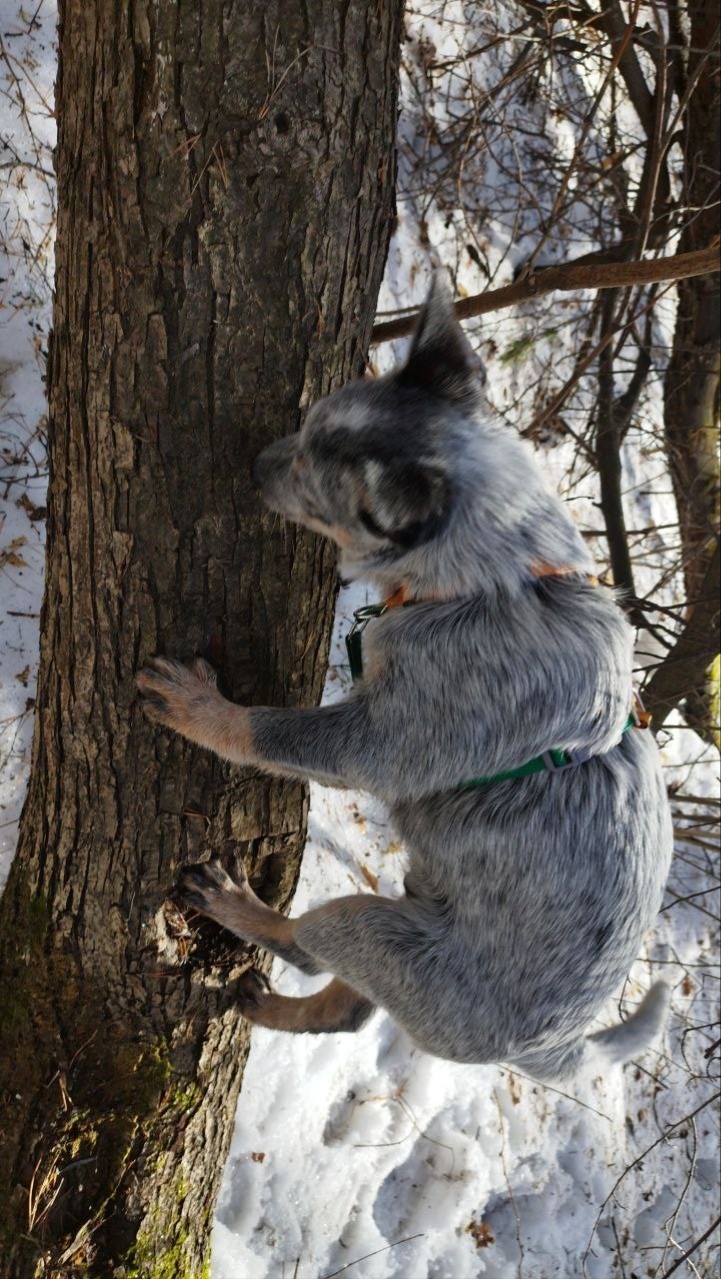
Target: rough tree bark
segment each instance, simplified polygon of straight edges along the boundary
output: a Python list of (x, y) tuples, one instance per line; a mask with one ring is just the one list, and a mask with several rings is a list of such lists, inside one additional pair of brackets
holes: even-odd
[[(721, 513), (721, 489), (718, 454), (719, 392), (721, 369), (721, 299), (719, 295), (719, 273), (679, 282), (677, 319), (672, 353), (665, 379), (665, 437), (670, 470), (678, 508), (690, 620), (695, 600), (699, 600), (718, 536)], [(687, 5), (690, 23), (687, 83), (695, 83), (684, 119), (684, 201), (689, 211), (679, 247), (685, 253), (707, 245), (718, 232), (719, 171), (721, 104), (718, 71), (718, 7), (714, 0), (693, 0)], [(676, 682), (686, 697), (686, 713), (694, 727), (719, 741), (711, 707), (716, 689), (704, 679), (698, 682), (698, 662), (693, 680)]]
[(362, 369), (392, 218), (401, 1), (308, 0), (303, 3), (137, 0), (131, 5), (64, 0), (60, 26), (57, 283), (50, 359), (51, 457), (47, 575), (32, 773), (16, 858), (0, 910), (1, 1274), (196, 1277), (207, 1272), (209, 1226), (248, 1044), (247, 1028), (234, 1007), (233, 980), (249, 960), (208, 927), (189, 940), (166, 897), (181, 862), (213, 850), (244, 857), (258, 891), (275, 905), (288, 905), (297, 875), (307, 804), (304, 787), (228, 769), (147, 724), (135, 706), (133, 671), (155, 651), (185, 657), (202, 650), (217, 664), (224, 689), (238, 701), (304, 704), (318, 699), (324, 671), (335, 578), (333, 557), (315, 537), (277, 526), (258, 509), (247, 466), (260, 447), (299, 424), (300, 406)]
[(702, 687), (710, 664), (721, 649), (721, 602), (718, 589), (721, 572), (721, 544), (717, 541), (691, 615), (679, 637), (662, 662), (656, 667), (650, 680), (643, 688), (644, 704), (652, 714), (655, 730), (662, 726), (670, 713), (689, 695), (689, 691)]

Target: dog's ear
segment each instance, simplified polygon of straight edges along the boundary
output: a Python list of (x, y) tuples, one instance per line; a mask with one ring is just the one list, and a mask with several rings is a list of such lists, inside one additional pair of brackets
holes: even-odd
[(444, 522), (449, 508), (449, 485), (447, 475), (441, 467), (429, 463), (392, 460), (388, 462), (373, 459), (366, 461), (364, 469), (364, 491), (360, 506), (360, 518), (365, 527), (377, 537), (388, 539), (400, 548), (407, 550), (428, 540), (437, 533)]
[(397, 374), (402, 384), (416, 386), (461, 404), (467, 404), (477, 398), (482, 388), (484, 379), (482, 368), (465, 337), (455, 316), (451, 289), (447, 271), (435, 271), (427, 299), (420, 312), (407, 361)]

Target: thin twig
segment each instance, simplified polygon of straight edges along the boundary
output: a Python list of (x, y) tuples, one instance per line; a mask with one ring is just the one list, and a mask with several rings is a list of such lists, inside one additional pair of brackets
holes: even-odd
[(705, 1241), (711, 1235), (718, 1229), (721, 1224), (721, 1214), (715, 1220), (701, 1236), (693, 1243), (691, 1247), (682, 1254), (662, 1275), (660, 1279), (669, 1279), (669, 1276), (676, 1272)]
[(365, 1260), (380, 1254), (402, 1244), (424, 1236), (426, 1232), (419, 1232), (417, 1234), (403, 1238), (382, 1248), (355, 1259), (336, 1270), (321, 1277), (321, 1279), (333, 1279), (351, 1267)]

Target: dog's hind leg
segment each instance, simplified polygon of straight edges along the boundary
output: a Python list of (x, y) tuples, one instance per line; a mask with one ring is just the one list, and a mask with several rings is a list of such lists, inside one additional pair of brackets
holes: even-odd
[(291, 998), (277, 994), (269, 986), (263, 975), (254, 969), (242, 976), (239, 987), (241, 1011), (251, 1023), (279, 1030), (311, 1033), (356, 1032), (374, 1010), (374, 1005), (336, 977), (321, 991), (311, 996)]
[(294, 935), (298, 945), (326, 969), (373, 1005), (383, 1007), (426, 1051), (460, 1060), (476, 1059), (472, 1023), (478, 1003), (477, 982), (457, 982), (457, 968), (463, 968), (465, 957), (455, 951), (443, 910), (431, 898), (422, 903), (416, 898), (392, 899), (366, 894), (332, 900), (296, 919)]
[(236, 884), (216, 861), (185, 868), (178, 881), (184, 899), (244, 940), (257, 944), (307, 972), (328, 971), (340, 980), (300, 1007), (276, 994), (262, 1000), (256, 990), (245, 993), (255, 995), (255, 1006), (248, 999), (248, 1015), (258, 1021), (261, 1012), (281, 1029), (307, 1029), (306, 1024), (293, 1025), (294, 1018), (307, 1018), (312, 1028), (332, 1030), (349, 1021), (359, 1024), (373, 1006), (381, 1005), (432, 1051), (448, 1054), (446, 1045), (429, 1046), (442, 1030), (443, 1013), (447, 1014), (447, 986), (441, 954), (447, 926), (431, 901), (421, 905), (416, 898), (391, 899), (363, 894), (336, 899), (293, 920), (263, 905), (244, 878)]

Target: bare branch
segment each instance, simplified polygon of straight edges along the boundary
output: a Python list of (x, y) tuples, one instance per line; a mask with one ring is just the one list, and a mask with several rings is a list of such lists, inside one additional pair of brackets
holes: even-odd
[[(614, 402), (613, 412), (622, 443), (627, 434), (634, 412), (652, 365), (651, 351), (654, 311), (651, 305), (646, 313), (643, 339), (638, 338), (638, 354), (633, 374), (626, 389)], [(655, 298), (656, 290), (654, 285), (650, 291), (652, 302)]]
[(614, 53), (621, 49), (618, 61), (618, 67), (632, 102), (646, 135), (650, 140), (654, 127), (654, 109), (653, 96), (647, 84), (633, 44), (627, 37), (628, 25), (618, 0), (613, 0), (602, 7), (602, 11), (596, 19), (596, 24), (609, 38)]
[[(636, 595), (624, 515), (621, 484), (622, 472), (620, 450), (621, 437), (617, 418), (614, 409), (613, 349), (610, 341), (606, 341), (599, 355), (598, 390), (596, 414), (595, 454), (601, 492), (601, 507), (605, 522), (614, 583), (632, 597)], [(607, 291), (603, 300), (601, 339), (612, 336), (617, 328), (616, 305), (619, 297), (615, 291)], [(641, 619), (634, 615), (636, 623)]]
[(715, 1220), (701, 1236), (697, 1238), (691, 1247), (683, 1252), (664, 1273), (661, 1279), (667, 1279), (681, 1267), (688, 1259), (718, 1228), (721, 1223), (721, 1216), (718, 1216)]
[[(671, 281), (717, 272), (721, 269), (721, 246), (718, 237), (704, 249), (655, 259), (590, 264), (574, 262), (536, 270), (509, 285), (461, 300), (455, 304), (455, 314), (460, 321), (515, 305), (554, 291), (569, 292), (584, 289), (604, 289)], [(371, 341), (376, 344), (405, 336), (413, 331), (417, 312), (375, 325)]]

